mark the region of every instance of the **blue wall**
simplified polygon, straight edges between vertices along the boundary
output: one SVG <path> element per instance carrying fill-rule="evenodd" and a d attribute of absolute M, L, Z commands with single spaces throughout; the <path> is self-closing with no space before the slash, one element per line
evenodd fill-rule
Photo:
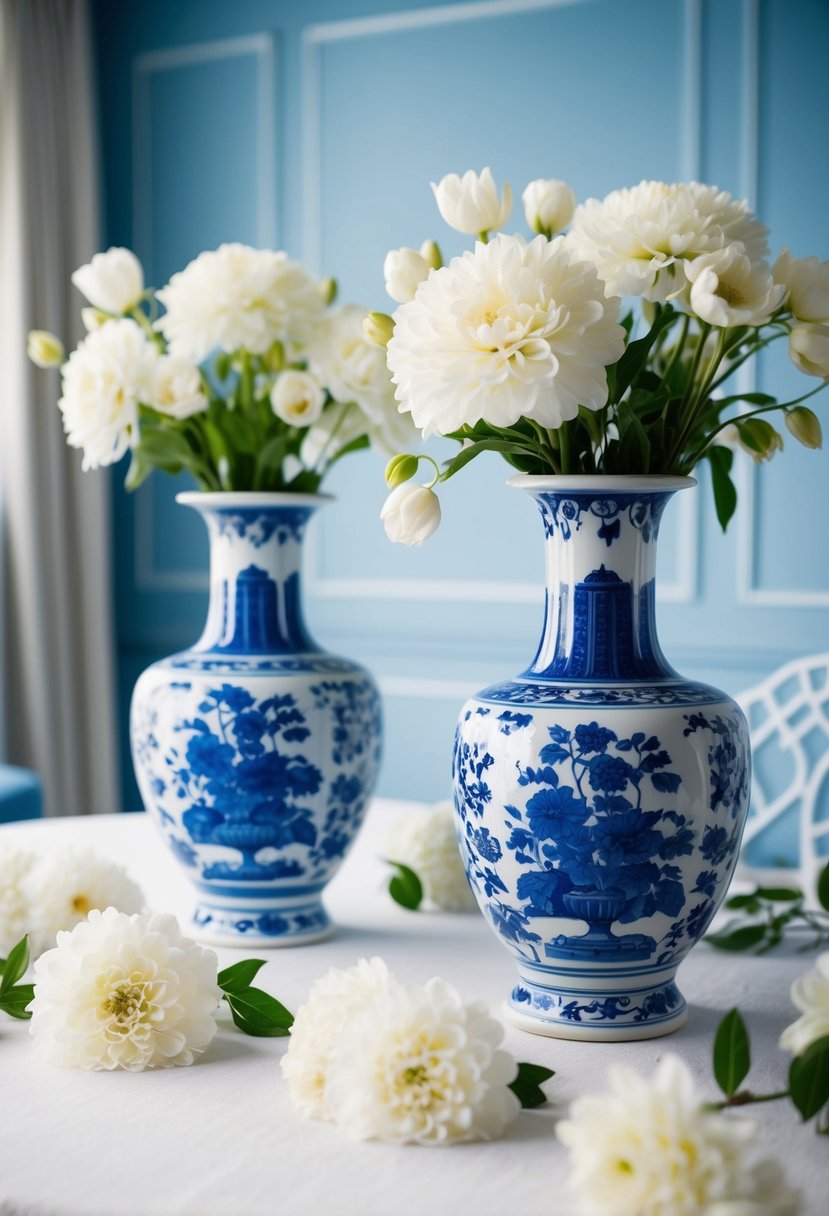
<path fill-rule="evenodd" d="M 107 243 L 133 246 L 156 286 L 201 250 L 229 239 L 281 247 L 341 282 L 342 298 L 386 308 L 381 269 L 386 249 L 436 235 L 451 254 L 463 247 L 437 217 L 428 183 L 446 172 L 487 165 L 517 193 L 532 176 L 565 177 L 581 198 L 650 176 L 671 180 L 700 176 L 749 199 L 772 229 L 775 246 L 829 258 L 827 157 L 829 5 L 820 0 L 499 0 L 427 7 L 416 0 L 236 0 L 155 0 L 117 4 L 99 0 L 95 8 Z M 363 453 L 338 466 L 328 486 L 341 500 L 320 518 L 308 565 L 309 615 L 320 641 L 366 662 L 379 677 L 387 700 L 388 738 L 382 793 L 434 800 L 447 794 L 450 741 L 459 703 L 476 687 L 521 668 L 532 655 L 541 617 L 542 541 L 531 502 L 504 487 L 506 465 L 485 457 L 445 488 L 443 527 L 423 551 L 389 546 L 377 518 L 384 495 L 381 458 Z M 792 442 L 769 469 L 742 463 L 740 514 L 725 538 L 716 527 L 706 485 L 671 506 L 661 553 L 661 631 L 666 652 L 678 668 L 738 692 L 793 656 L 829 648 L 829 534 L 826 529 L 827 453 L 806 453 Z M 148 662 L 195 639 L 205 611 L 206 542 L 197 518 L 175 507 L 171 480 L 158 477 L 128 499 L 118 470 L 115 569 L 123 740 L 131 685 Z M 759 366 L 756 386 L 781 393 L 804 388 L 783 352 Z M 125 749 L 126 806 L 138 805 Z"/>

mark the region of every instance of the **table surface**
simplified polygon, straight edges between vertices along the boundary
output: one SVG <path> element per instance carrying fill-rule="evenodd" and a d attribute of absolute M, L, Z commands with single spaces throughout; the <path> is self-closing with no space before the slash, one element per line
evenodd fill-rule
<path fill-rule="evenodd" d="M 713 1098 L 709 1049 L 721 1014 L 738 1004 L 746 1017 L 754 1045 L 750 1084 L 759 1092 L 780 1088 L 788 1060 L 777 1048 L 778 1035 L 796 1014 L 788 999 L 791 981 L 811 964 L 809 956 L 776 953 L 763 958 L 723 955 L 702 943 L 681 967 L 678 979 L 691 1007 L 687 1025 L 671 1037 L 642 1042 L 594 1045 L 543 1038 L 507 1026 L 505 1045 L 516 1057 L 555 1068 L 546 1108 L 521 1114 L 502 1141 L 444 1149 L 351 1142 L 330 1124 L 304 1121 L 292 1107 L 278 1064 L 287 1041 L 249 1038 L 236 1031 L 225 1012 L 210 1049 L 193 1066 L 134 1074 L 60 1071 L 34 1059 L 26 1025 L 4 1017 L 0 1023 L 0 1216 L 216 1216 L 448 1216 L 462 1210 L 480 1216 L 505 1216 L 506 1212 L 574 1216 L 565 1186 L 568 1158 L 554 1137 L 554 1124 L 577 1094 L 602 1091 L 608 1064 L 621 1061 L 648 1072 L 667 1051 L 681 1054 Z M 265 952 L 268 960 L 256 982 L 294 1010 L 306 999 L 312 981 L 331 966 L 348 967 L 364 956 L 380 955 L 405 982 L 422 982 L 434 974 L 452 981 L 466 999 L 484 998 L 496 1016 L 513 980 L 513 961 L 478 914 L 411 913 L 397 907 L 385 893 L 386 869 L 379 860 L 391 823 L 413 805 L 376 799 L 359 839 L 325 897 L 339 930 L 325 943 Z M 187 923 L 192 891 L 162 846 L 145 814 L 38 821 L 0 827 L 3 837 L 45 851 L 71 844 L 87 845 L 127 866 L 154 910 L 173 911 Z M 802 1125 L 788 1102 L 755 1107 L 758 1156 L 776 1156 L 804 1195 L 803 1216 L 825 1216 L 827 1142 Z M 221 966 L 262 951 L 218 950 Z"/>

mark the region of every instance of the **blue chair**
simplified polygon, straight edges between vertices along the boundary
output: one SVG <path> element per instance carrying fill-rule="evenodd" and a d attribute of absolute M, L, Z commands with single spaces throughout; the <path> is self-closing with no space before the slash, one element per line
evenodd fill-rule
<path fill-rule="evenodd" d="M 36 774 L 26 769 L 0 763 L 0 823 L 39 818 L 42 814 L 43 804 L 41 783 Z"/>

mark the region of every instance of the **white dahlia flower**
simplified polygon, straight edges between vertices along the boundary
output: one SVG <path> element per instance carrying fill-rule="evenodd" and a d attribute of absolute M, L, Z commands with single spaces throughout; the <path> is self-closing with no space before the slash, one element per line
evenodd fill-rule
<path fill-rule="evenodd" d="M 315 377 L 309 373 L 297 370 L 288 369 L 280 373 L 271 390 L 270 399 L 272 409 L 275 415 L 289 425 L 302 428 L 307 427 L 318 421 L 322 413 L 326 395 L 324 390 Z"/>
<path fill-rule="evenodd" d="M 199 364 L 216 347 L 230 353 L 242 348 L 254 354 L 264 354 L 277 339 L 291 346 L 308 341 L 324 315 L 325 307 L 316 281 L 304 268 L 281 251 L 259 250 L 240 244 L 224 244 L 214 251 L 203 252 L 157 293 L 167 312 L 156 324 L 167 340 L 171 355 Z"/>
<path fill-rule="evenodd" d="M 500 200 L 491 171 L 487 166 L 478 176 L 472 169 L 465 172 L 461 178 L 458 174 L 450 174 L 443 177 L 440 182 L 431 184 L 440 214 L 447 224 L 455 230 L 468 235 L 480 235 L 500 228 L 509 216 L 512 204 L 511 186 L 506 183 Z"/>
<path fill-rule="evenodd" d="M 434 978 L 421 987 L 397 987 L 375 997 L 342 1023 L 328 1076 L 325 1093 L 333 1118 L 353 1138 L 440 1145 L 461 1141 L 496 1138 L 519 1113 L 520 1102 L 508 1087 L 518 1072 L 513 1057 L 498 1047 L 504 1031 L 479 1001 L 465 1006 L 456 990 L 443 979 Z"/>
<path fill-rule="evenodd" d="M 182 935 L 176 919 L 169 915 L 127 915 L 112 908 L 93 912 L 70 932 L 59 933 L 56 947 L 40 957 L 35 965 L 35 991 L 30 1028 L 36 1053 L 52 1065 L 71 1068 L 140 1071 L 146 1068 L 188 1065 L 209 1045 L 217 1029 L 214 1014 L 222 995 L 217 983 L 217 956 Z"/>
<path fill-rule="evenodd" d="M 184 360 L 165 355 L 158 358 L 151 381 L 147 403 L 160 412 L 179 420 L 207 410 L 209 401 L 204 393 L 200 372 L 194 364 Z"/>
<path fill-rule="evenodd" d="M 54 946 L 57 932 L 71 929 L 86 918 L 90 911 L 111 907 L 128 914 L 138 912 L 145 906 L 142 891 L 121 866 L 97 854 L 89 848 L 64 848 L 36 860 L 24 880 L 24 889 L 29 904 L 33 954 Z"/>
<path fill-rule="evenodd" d="M 62 370 L 62 396 L 58 402 L 69 446 L 84 449 L 83 469 L 88 470 L 117 462 L 138 438 L 138 404 L 148 401 L 159 355 L 137 323 L 129 319 L 112 320 L 89 334 L 72 353 Z"/>
<path fill-rule="evenodd" d="M 824 952 L 817 959 L 813 968 L 794 982 L 791 989 L 791 998 L 794 1004 L 801 1012 L 802 1016 L 785 1029 L 780 1039 L 780 1047 L 794 1055 L 800 1055 L 816 1040 L 829 1034 L 829 952 Z"/>
<path fill-rule="evenodd" d="M 292 1026 L 288 1049 L 281 1062 L 282 1072 L 288 1083 L 292 1100 L 301 1113 L 311 1118 L 331 1119 L 327 1091 L 330 1068 L 343 1026 L 352 1015 L 365 1004 L 398 987 L 399 983 L 379 957 L 361 959 L 356 966 L 345 970 L 332 968 L 312 985 L 307 1002 L 298 1009 Z"/>
<path fill-rule="evenodd" d="M 690 309 L 705 322 L 718 327 L 757 326 L 765 324 L 780 306 L 785 295 L 785 287 L 774 283 L 770 269 L 765 262 L 754 263 L 743 253 L 741 245 L 736 244 L 702 255 L 685 263 L 685 271 L 690 284 Z"/>
<path fill-rule="evenodd" d="M 144 289 L 143 271 L 139 260 L 130 250 L 120 247 L 113 247 L 104 252 L 97 253 L 88 264 L 82 266 L 72 274 L 71 280 L 93 307 L 107 313 L 118 314 L 131 310 L 140 302 Z"/>
<path fill-rule="evenodd" d="M 403 863 L 414 871 L 421 880 L 425 898 L 441 910 L 455 912 L 474 910 L 478 906 L 467 881 L 459 846 L 452 802 L 445 801 L 428 808 L 413 810 L 399 817 L 390 830 L 384 854 L 389 860 Z"/>
<path fill-rule="evenodd" d="M 29 902 L 25 884 L 34 862 L 34 854 L 9 842 L 3 842 L 0 846 L 0 956 L 6 957 L 12 949 L 30 929 L 29 920 Z"/>
<path fill-rule="evenodd" d="M 800 259 L 793 258 L 788 250 L 783 250 L 778 257 L 773 269 L 775 283 L 783 284 L 786 289 L 786 304 L 798 321 L 825 324 L 829 323 L 829 260 L 822 262 L 816 257 Z"/>
<path fill-rule="evenodd" d="M 787 1188 L 778 1167 L 770 1162 L 750 1164 L 745 1153 L 757 1134 L 751 1121 L 705 1110 L 688 1067 L 676 1056 L 668 1054 L 660 1062 L 651 1078 L 645 1078 L 628 1066 L 615 1065 L 608 1070 L 609 1092 L 578 1098 L 571 1105 L 567 1119 L 558 1123 L 556 1133 L 571 1155 L 570 1185 L 578 1200 L 580 1216 L 719 1216 L 793 1216 L 799 1210 L 798 1195 Z"/>
<path fill-rule="evenodd" d="M 434 273 L 419 288 L 415 299 L 396 310 L 394 334 L 388 345 L 387 356 L 401 409 L 408 410 L 422 434 L 447 433 L 482 420 L 504 428 L 527 416 L 546 427 L 555 427 L 577 415 L 579 405 L 599 409 L 607 400 L 606 366 L 622 356 L 625 334 L 618 322 L 619 300 L 606 298 L 594 266 L 575 257 L 567 237 L 550 242 L 540 235 L 528 244 L 519 236 L 498 235 L 490 244 L 481 244 Z"/>
<path fill-rule="evenodd" d="M 740 242 L 751 261 L 762 259 L 766 252 L 766 229 L 755 220 L 745 203 L 733 200 L 729 194 L 698 183 L 670 184 L 644 180 L 636 186 L 613 191 L 602 200 L 590 199 L 576 208 L 570 235 L 580 255 L 594 263 L 609 295 L 639 295 L 653 301 L 662 301 L 683 291 L 685 283 L 682 261 Z"/>

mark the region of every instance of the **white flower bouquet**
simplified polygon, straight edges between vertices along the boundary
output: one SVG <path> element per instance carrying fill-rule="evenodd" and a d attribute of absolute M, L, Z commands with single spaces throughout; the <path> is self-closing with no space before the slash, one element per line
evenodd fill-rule
<path fill-rule="evenodd" d="M 156 467 L 175 474 L 186 469 L 203 490 L 316 492 L 326 471 L 345 453 L 374 444 L 391 451 L 409 442 L 412 427 L 397 411 L 383 353 L 362 333 L 363 310 L 355 305 L 331 309 L 337 288 L 333 280 L 317 281 L 287 254 L 231 243 L 200 255 L 158 292 L 145 288 L 142 266 L 130 250 L 113 247 L 73 273 L 72 280 L 91 305 L 81 311 L 88 334 L 66 360 L 62 342 L 43 330 L 29 334 L 29 355 L 40 367 L 62 366 L 62 394 L 59 404 L 69 445 L 83 449 L 84 470 L 109 465 L 132 453 L 126 486 L 134 490 Z"/>
<path fill-rule="evenodd" d="M 392 493 L 382 513 L 390 539 L 421 545 L 439 524 L 440 510 L 432 488 L 486 450 L 500 452 L 514 468 L 526 474 L 690 474 L 702 459 L 710 464 L 718 519 L 725 528 L 737 504 L 731 473 L 735 446 L 759 461 L 772 457 L 784 440 L 767 415 L 778 413 L 795 439 L 810 449 L 822 445 L 820 422 L 803 402 L 823 387 L 829 374 L 829 263 L 781 253 L 772 269 L 767 260 L 767 231 L 745 204 L 710 185 L 648 181 L 578 205 L 564 182 L 536 179 L 523 192 L 526 219 L 536 238 L 495 233 L 511 212 L 509 186 L 500 197 L 489 169 L 480 174 L 450 175 L 432 187 L 442 216 L 456 230 L 479 237 L 474 248 L 444 266 L 436 243 L 390 252 L 384 266 L 387 291 L 399 305 L 393 316 L 374 312 L 366 321 L 366 334 L 384 343 L 399 405 L 426 437 L 435 433 L 458 441 L 462 450 L 424 486 L 410 484 L 423 455 L 397 457 L 386 470 Z M 784 338 L 796 367 L 823 383 L 785 403 L 733 381 L 734 373 L 770 344 Z M 637 297 L 642 307 L 623 312 L 623 298 Z"/>

